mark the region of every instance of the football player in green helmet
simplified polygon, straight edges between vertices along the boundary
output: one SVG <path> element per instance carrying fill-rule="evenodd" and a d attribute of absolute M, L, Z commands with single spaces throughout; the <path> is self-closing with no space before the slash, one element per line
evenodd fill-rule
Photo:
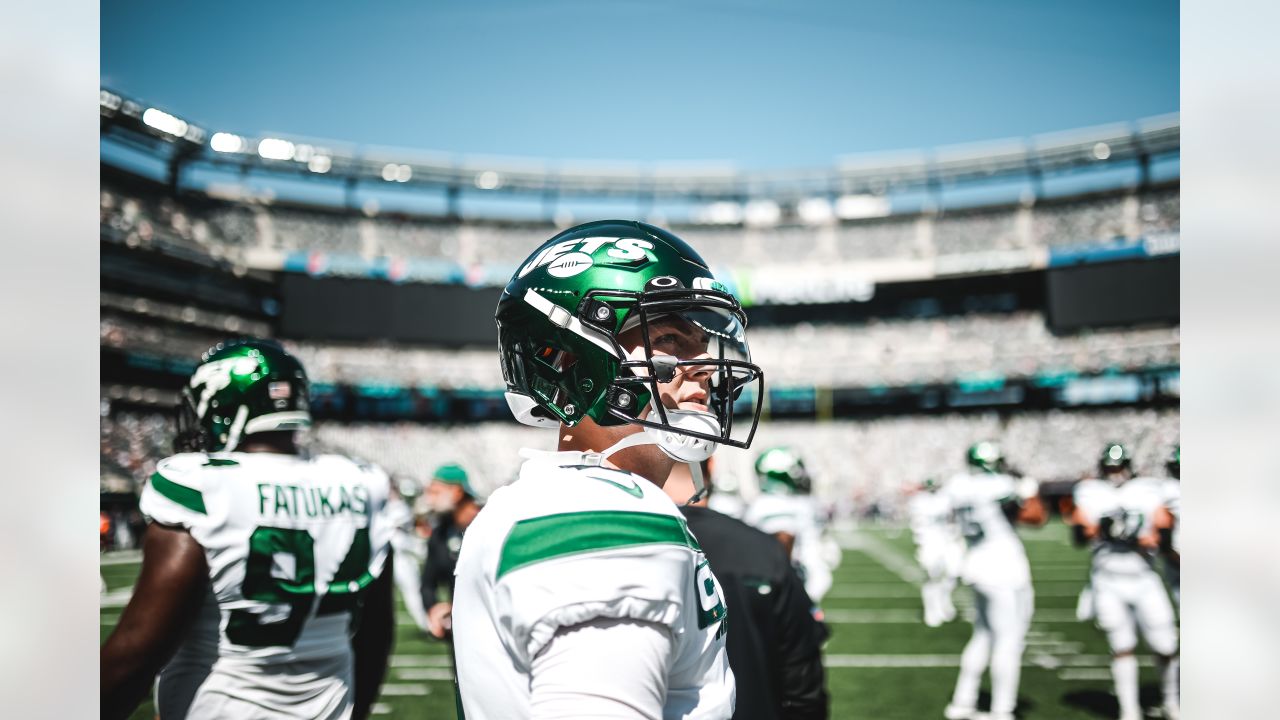
<path fill-rule="evenodd" d="M 1000 472 L 1004 459 L 999 446 L 990 441 L 982 441 L 973 444 L 967 449 L 966 460 L 968 465 L 990 473 Z"/>
<path fill-rule="evenodd" d="M 1135 475 L 1130 450 L 1120 443 L 1108 443 L 1098 459 L 1100 479 L 1083 479 L 1073 487 L 1074 510 L 1069 520 L 1088 543 L 1092 554 L 1089 580 L 1081 601 L 1106 636 L 1112 651 L 1112 674 L 1122 720 L 1137 720 L 1143 716 L 1139 695 L 1137 650 L 1139 634 L 1155 655 L 1167 717 L 1179 717 L 1178 669 L 1179 665 L 1178 635 L 1173 606 L 1161 578 L 1154 568 L 1154 557 L 1160 549 L 1161 531 L 1171 526 L 1165 480 Z"/>
<path fill-rule="evenodd" d="M 808 495 L 812 489 L 811 478 L 801 458 L 788 448 L 779 447 L 766 450 L 756 459 L 755 470 L 762 492 L 777 492 Z"/>
<path fill-rule="evenodd" d="M 948 479 L 939 493 L 949 504 L 954 522 L 965 545 L 960 571 L 960 582 L 972 588 L 975 608 L 972 634 L 961 655 L 960 668 L 950 704 L 942 712 L 947 720 L 964 720 L 978 716 L 975 707 L 983 674 L 991 671 L 991 709 L 987 716 L 995 720 L 1012 720 L 1016 708 L 1023 652 L 1034 609 L 1034 594 L 1026 551 L 1015 527 L 1020 524 L 1039 526 L 1047 519 L 1036 479 L 1027 477 L 1017 478 L 1008 473 L 1004 456 L 996 442 L 982 441 L 971 445 L 965 453 L 967 470 Z"/>
<path fill-rule="evenodd" d="M 100 650 L 102 718 L 128 718 L 142 698 L 154 689 L 156 706 L 165 717 L 215 717 L 364 718 L 378 695 L 395 629 L 392 595 L 392 519 L 387 509 L 391 484 L 383 470 L 336 455 L 301 453 L 294 432 L 310 425 L 306 375 L 300 363 L 275 342 L 245 339 L 221 343 L 206 352 L 180 395 L 177 453 L 161 460 L 139 496 L 139 508 L 149 521 L 140 576 L 116 627 Z"/>
<path fill-rule="evenodd" d="M 507 387 L 506 397 L 516 419 L 532 426 L 577 428 L 576 436 L 586 434 L 624 444 L 596 447 L 607 456 L 637 444 L 654 443 L 671 459 L 697 465 L 720 444 L 748 448 L 755 431 L 763 401 L 762 370 L 751 361 L 745 334 L 747 319 L 737 299 L 714 277 L 704 260 L 684 241 L 662 229 L 641 222 L 599 221 L 570 228 L 545 243 L 522 264 L 503 291 L 496 311 L 501 365 Z M 739 405 L 749 417 L 737 421 Z M 687 396 L 675 397 L 676 388 L 683 388 Z M 653 477 L 666 478 L 667 472 L 653 472 Z"/>
<path fill-rule="evenodd" d="M 1163 492 L 1164 506 L 1157 514 L 1155 522 L 1160 538 L 1160 553 L 1164 561 L 1163 568 L 1165 579 L 1175 606 L 1180 606 L 1180 514 L 1181 496 L 1180 473 L 1180 445 L 1175 445 L 1165 463 L 1165 467 L 1170 476 L 1161 483 Z"/>
<path fill-rule="evenodd" d="M 1099 458 L 1098 467 L 1102 478 L 1108 480 L 1117 485 L 1122 484 L 1133 476 L 1132 469 L 1132 457 L 1127 447 L 1119 443 L 1109 443 L 1104 449 Z"/>
<path fill-rule="evenodd" d="M 760 492 L 744 514 L 743 521 L 777 538 L 795 565 L 803 580 L 810 599 L 816 604 L 821 602 L 833 581 L 834 563 L 829 555 L 816 498 L 811 496 L 812 484 L 811 476 L 798 453 L 787 447 L 774 447 L 766 450 L 756 459 L 755 469 Z"/>
<path fill-rule="evenodd" d="M 181 392 L 178 411 L 178 433 L 175 439 L 175 451 L 180 452 L 230 452 L 236 450 L 247 436 L 263 433 L 278 433 L 291 444 L 295 430 L 310 427 L 309 384 L 301 363 L 276 342 L 261 340 L 234 340 L 219 344 L 204 353 L 198 366 Z"/>
<path fill-rule="evenodd" d="M 661 490 L 676 463 L 686 463 L 698 479 L 701 465 L 720 444 L 747 448 L 754 433 L 762 398 L 762 370 L 750 360 L 744 309 L 692 247 L 670 232 L 638 221 L 607 220 L 571 227 L 543 243 L 519 266 L 500 295 L 496 311 L 500 360 L 510 408 L 519 422 L 558 431 L 558 452 L 526 450 L 518 480 L 495 491 L 468 530 L 458 561 L 452 617 L 462 709 L 468 717 L 518 718 L 572 714 L 580 716 L 729 717 L 733 710 L 734 686 L 724 649 L 726 609 L 719 583 L 677 507 Z"/>

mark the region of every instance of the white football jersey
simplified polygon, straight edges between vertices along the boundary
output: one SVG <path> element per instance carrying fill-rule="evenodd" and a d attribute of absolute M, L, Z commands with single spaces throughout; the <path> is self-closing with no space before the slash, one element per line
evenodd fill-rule
<path fill-rule="evenodd" d="M 911 528 L 915 543 L 919 546 L 958 541 L 958 533 L 954 523 L 951 503 L 946 494 L 939 490 L 934 492 L 924 491 L 916 492 L 908 500 L 907 509 Z"/>
<path fill-rule="evenodd" d="M 726 613 L 722 591 L 696 541 L 674 503 L 657 486 L 632 473 L 583 464 L 579 453 L 542 453 L 523 464 L 518 480 L 495 491 L 466 532 L 457 566 L 452 620 L 462 713 L 470 720 L 529 718 L 532 661 L 559 629 L 595 619 L 630 618 L 669 627 L 675 644 L 668 671 L 663 718 L 728 718 L 732 714 L 736 689 L 725 651 Z"/>
<path fill-rule="evenodd" d="M 787 533 L 794 537 L 791 559 L 799 568 L 804 578 L 807 593 L 815 603 L 820 602 L 831 585 L 831 569 L 825 557 L 825 549 L 819 524 L 815 499 L 806 495 L 791 495 L 779 493 L 762 493 L 748 507 L 742 519 L 746 523 L 768 534 Z"/>
<path fill-rule="evenodd" d="M 1174 520 L 1171 541 L 1173 551 L 1180 552 L 1180 532 L 1181 520 L 1180 515 L 1181 493 L 1181 484 L 1179 479 L 1167 478 L 1162 483 L 1164 505 Z"/>
<path fill-rule="evenodd" d="M 1023 587 L 1031 582 L 1030 569 L 1022 543 L 1009 519 L 1004 513 L 1003 506 L 1017 497 L 1015 480 L 1008 475 L 993 473 L 962 473 L 951 478 L 939 492 L 951 506 L 955 523 L 967 547 L 960 576 L 965 583 L 995 587 Z"/>
<path fill-rule="evenodd" d="M 228 702 L 247 701 L 285 717 L 344 718 L 352 712 L 350 636 L 360 590 L 381 574 L 393 530 L 385 509 L 390 485 L 383 471 L 332 454 L 309 458 L 279 453 L 183 453 L 162 460 L 139 498 L 141 511 L 155 523 L 186 528 L 204 550 L 210 574 L 210 593 L 196 625 L 158 681 L 156 706 L 164 717 L 214 717 L 228 711 Z"/>
<path fill-rule="evenodd" d="M 1090 523 L 1097 524 L 1103 517 L 1110 516 L 1113 523 L 1122 523 L 1130 537 L 1150 534 L 1156 513 L 1165 503 L 1166 492 L 1162 481 L 1154 478 L 1135 477 L 1117 486 L 1109 481 L 1094 479 L 1081 480 L 1075 487 L 1073 494 L 1075 505 Z M 1135 573 L 1150 569 L 1151 553 L 1140 549 L 1133 542 L 1119 542 L 1099 538 L 1092 542 L 1094 571 L 1122 573 Z"/>

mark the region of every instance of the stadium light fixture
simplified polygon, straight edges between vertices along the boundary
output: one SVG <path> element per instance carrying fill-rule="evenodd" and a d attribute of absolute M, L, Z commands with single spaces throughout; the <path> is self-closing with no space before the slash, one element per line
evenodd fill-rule
<path fill-rule="evenodd" d="M 276 160 L 289 160 L 293 159 L 295 151 L 295 147 L 293 143 L 286 140 L 274 138 L 265 138 L 258 143 L 258 152 L 259 156 L 265 159 Z"/>
<path fill-rule="evenodd" d="M 861 194 L 841 196 L 836 203 L 836 215 L 842 219 L 860 219 L 882 217 L 889 215 L 890 211 L 890 204 L 887 199 L 881 196 Z"/>
<path fill-rule="evenodd" d="M 223 153 L 237 153 L 242 151 L 245 147 L 245 143 L 244 139 L 237 135 L 224 132 L 215 132 L 210 140 L 210 148 L 216 152 Z"/>
<path fill-rule="evenodd" d="M 746 225 L 757 227 L 767 227 L 777 225 L 781 218 L 781 208 L 775 201 L 762 199 L 749 201 L 743 209 L 743 220 Z"/>
<path fill-rule="evenodd" d="M 330 156 L 316 154 L 312 156 L 307 163 L 308 170 L 314 173 L 321 174 L 327 173 L 331 169 L 332 163 Z"/>
<path fill-rule="evenodd" d="M 1099 141 L 1093 146 L 1093 154 L 1096 159 L 1100 161 L 1107 160 L 1111 155 L 1111 148 L 1107 143 Z"/>
<path fill-rule="evenodd" d="M 492 190 L 498 188 L 501 184 L 501 176 L 496 171 L 486 170 L 476 175 L 474 182 L 477 188 L 484 190 Z"/>
<path fill-rule="evenodd" d="M 797 213 L 803 223 L 810 225 L 821 225 L 829 223 L 834 219 L 834 211 L 832 205 L 828 199 L 820 197 L 814 197 L 801 200 L 797 206 Z"/>
<path fill-rule="evenodd" d="M 100 90 L 100 108 L 105 111 L 114 112 L 120 109 L 123 99 L 119 96 L 106 90 Z"/>
<path fill-rule="evenodd" d="M 709 203 L 699 210 L 694 221 L 702 223 L 730 225 L 742 222 L 743 216 L 743 209 L 738 203 L 726 201 Z"/>
<path fill-rule="evenodd" d="M 410 166 L 404 164 L 388 163 L 382 169 L 381 177 L 388 182 L 406 182 L 412 177 L 412 171 Z"/>
<path fill-rule="evenodd" d="M 184 137 L 188 131 L 188 123 L 170 114 L 155 108 L 147 108 L 142 115 L 143 123 L 156 130 L 178 138 Z"/>

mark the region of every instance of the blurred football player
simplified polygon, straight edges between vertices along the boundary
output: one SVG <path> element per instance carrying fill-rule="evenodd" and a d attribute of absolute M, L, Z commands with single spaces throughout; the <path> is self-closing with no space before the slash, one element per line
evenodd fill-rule
<path fill-rule="evenodd" d="M 176 455 L 161 460 L 141 495 L 140 507 L 149 519 L 141 573 L 119 623 L 100 651 L 102 717 L 127 718 L 156 679 L 156 708 L 160 718 L 364 718 L 378 692 L 393 637 L 391 572 L 385 570 L 392 529 L 386 509 L 390 481 L 381 470 L 334 455 L 304 456 L 296 443 L 295 432 L 310 425 L 307 378 L 299 362 L 272 341 L 244 340 L 220 344 L 206 352 L 180 395 Z"/>
<path fill-rule="evenodd" d="M 457 463 L 447 463 L 436 469 L 426 492 L 426 503 L 431 520 L 432 530 L 427 545 L 426 561 L 421 570 L 421 602 L 427 609 L 428 633 L 441 640 L 449 634 L 451 626 L 452 601 L 440 598 L 440 590 L 444 589 L 449 598 L 453 596 L 455 572 L 464 534 L 480 510 L 478 496 L 470 484 L 465 470 Z"/>
<path fill-rule="evenodd" d="M 1016 478 L 1007 473 L 1000 449 L 995 443 L 983 441 L 970 446 L 965 457 L 970 471 L 951 478 L 940 491 L 952 508 L 953 518 L 966 546 L 961 569 L 961 581 L 973 589 L 975 610 L 973 635 L 962 652 L 960 670 L 953 696 L 943 715 L 950 720 L 960 720 L 975 717 L 980 681 L 989 665 L 991 673 L 991 703 L 989 719 L 1010 720 L 1016 707 L 1025 637 L 1033 614 L 1034 599 L 1028 560 L 1014 526 L 1019 523 L 1041 525 L 1047 517 L 1038 494 L 1038 484 L 1031 478 Z"/>
<path fill-rule="evenodd" d="M 908 513 L 916 549 L 916 557 L 927 578 L 921 587 L 924 621 L 930 627 L 937 627 L 954 619 L 956 612 L 952 597 L 960 572 L 964 553 L 964 543 L 954 522 L 951 504 L 945 494 L 940 492 L 941 486 L 934 478 L 928 478 L 908 499 Z"/>
<path fill-rule="evenodd" d="M 1161 676 L 1166 716 L 1178 717 L 1178 641 L 1173 608 L 1160 577 L 1153 568 L 1154 555 L 1160 543 L 1154 519 L 1164 506 L 1164 483 L 1152 478 L 1133 477 L 1131 454 L 1123 445 L 1114 442 L 1105 448 L 1099 460 L 1100 479 L 1080 480 L 1073 492 L 1075 508 L 1071 520 L 1090 543 L 1092 554 L 1090 582 L 1097 625 L 1105 632 L 1113 654 L 1112 669 L 1122 720 L 1138 720 L 1142 715 L 1139 699 L 1138 666 L 1135 654 L 1138 640 L 1137 631 L 1156 654 Z"/>
<path fill-rule="evenodd" d="M 1180 605 L 1180 512 L 1181 496 L 1180 473 L 1180 445 L 1174 447 L 1165 464 L 1169 477 L 1162 483 L 1164 508 L 1156 515 L 1155 524 L 1160 533 L 1164 575 L 1175 606 Z"/>
<path fill-rule="evenodd" d="M 667 231 L 639 222 L 599 221 L 568 229 L 542 245 L 522 264 L 502 293 L 497 309 L 500 356 L 511 410 L 522 423 L 559 430 L 558 452 L 520 451 L 527 458 L 516 481 L 495 491 L 466 533 L 458 563 L 453 625 L 462 709 L 469 720 L 540 717 L 728 719 L 734 710 L 735 685 L 725 651 L 726 609 L 719 583 L 675 504 L 661 490 L 676 462 L 689 463 L 700 491 L 700 464 L 721 444 L 748 448 L 760 413 L 762 372 L 749 359 L 743 310 L 691 247 Z M 734 410 L 740 398 L 751 417 L 737 417 Z"/>
<path fill-rule="evenodd" d="M 811 494 L 812 479 L 801 458 L 789 448 L 776 447 L 765 450 L 756 460 L 755 469 L 761 493 L 750 505 L 743 518 L 745 522 L 778 538 L 803 578 L 807 593 L 815 604 L 819 604 L 832 584 L 832 569 L 828 562 L 818 522 L 818 512 Z"/>
<path fill-rule="evenodd" d="M 812 605 L 799 576 L 776 538 L 710 507 L 710 501 L 720 492 L 718 480 L 711 482 L 711 459 L 702 463 L 707 494 L 697 502 L 682 504 L 696 492 L 689 465 L 677 463 L 662 490 L 678 504 L 692 532 L 696 535 L 724 591 L 726 604 L 736 615 L 728 626 L 727 653 L 737 686 L 737 700 L 733 720 L 820 720 L 829 716 L 821 649 L 829 634 L 826 626 L 812 615 Z"/>
<path fill-rule="evenodd" d="M 404 477 L 396 480 L 391 484 L 392 492 L 388 504 L 388 511 L 394 529 L 391 542 L 394 551 L 393 567 L 395 583 L 407 610 L 416 625 L 425 632 L 429 630 L 429 626 L 421 588 L 422 568 L 427 558 L 427 540 L 420 531 L 415 507 L 421 495 L 421 488 L 418 482 L 412 478 Z"/>

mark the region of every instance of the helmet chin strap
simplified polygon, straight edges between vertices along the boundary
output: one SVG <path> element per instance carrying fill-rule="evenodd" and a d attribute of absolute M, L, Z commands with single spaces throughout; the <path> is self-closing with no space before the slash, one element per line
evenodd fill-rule
<path fill-rule="evenodd" d="M 701 462 L 711 457 L 718 447 L 717 443 L 670 430 L 644 427 L 642 431 L 625 437 L 599 454 L 604 459 L 622 450 L 640 445 L 655 444 L 668 456 L 675 460 L 689 465 L 695 492 L 684 504 L 691 504 L 700 500 L 707 490 L 701 468 Z M 694 410 L 666 409 L 669 427 L 718 435 L 720 431 L 719 421 L 710 413 Z"/>

